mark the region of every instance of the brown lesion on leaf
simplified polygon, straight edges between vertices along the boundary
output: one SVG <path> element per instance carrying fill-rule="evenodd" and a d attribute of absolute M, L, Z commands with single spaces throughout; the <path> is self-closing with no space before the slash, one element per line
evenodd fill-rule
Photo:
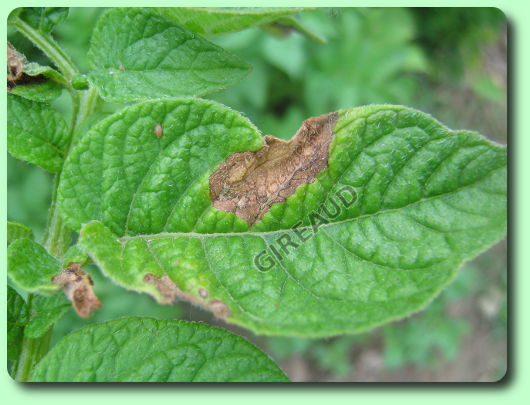
<path fill-rule="evenodd" d="M 7 41 L 7 88 L 9 92 L 15 87 L 21 85 L 26 85 L 37 84 L 45 82 L 49 79 L 42 75 L 30 76 L 24 72 L 24 67 L 27 63 L 25 56 L 19 52 Z"/>
<path fill-rule="evenodd" d="M 265 145 L 257 151 L 239 152 L 231 154 L 210 177 L 209 184 L 210 196 L 214 207 L 220 210 L 233 213 L 251 225 L 259 221 L 270 208 L 272 204 L 283 202 L 296 191 L 300 185 L 312 183 L 317 175 L 328 166 L 329 148 L 334 135 L 333 130 L 338 118 L 336 112 L 307 119 L 289 142 L 270 136 L 265 136 Z"/>
<path fill-rule="evenodd" d="M 90 316 L 92 311 L 101 307 L 101 303 L 93 291 L 93 282 L 90 276 L 82 270 L 79 263 L 71 262 L 59 275 L 52 278 L 52 282 L 61 286 L 67 298 L 71 301 L 74 308 L 80 317 L 86 318 Z"/>
<path fill-rule="evenodd" d="M 174 302 L 178 299 L 187 301 L 210 310 L 213 314 L 219 318 L 224 319 L 231 315 L 229 308 L 224 302 L 218 299 L 213 299 L 206 301 L 209 295 L 208 291 L 202 287 L 198 291 L 200 298 L 198 298 L 191 294 L 183 291 L 172 281 L 168 275 L 157 276 L 151 273 L 147 273 L 143 279 L 144 282 L 155 286 L 162 296 L 161 304 L 170 304 Z"/>
<path fill-rule="evenodd" d="M 163 297 L 162 304 L 169 304 L 175 301 L 177 297 L 184 293 L 177 286 L 167 275 L 165 275 L 158 277 L 151 273 L 149 273 L 144 276 L 143 282 L 154 285 L 159 291 Z"/>

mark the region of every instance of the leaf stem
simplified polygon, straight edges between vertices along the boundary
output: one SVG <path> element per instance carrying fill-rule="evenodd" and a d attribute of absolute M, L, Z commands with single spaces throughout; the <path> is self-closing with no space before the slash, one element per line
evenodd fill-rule
<path fill-rule="evenodd" d="M 73 107 L 69 138 L 69 143 L 65 150 L 69 151 L 73 145 L 74 135 L 79 126 L 96 108 L 98 97 L 96 90 L 92 87 L 85 91 L 76 91 L 71 85 L 71 79 L 80 72 L 55 40 L 49 35 L 36 30 L 19 18 L 15 21 L 15 27 L 47 55 L 50 59 L 68 80 L 68 89 L 72 98 Z M 61 171 L 55 175 L 52 193 L 52 199 L 48 215 L 47 225 L 43 236 L 43 245 L 49 253 L 60 260 L 71 243 L 73 232 L 61 218 L 58 207 L 57 195 Z M 16 381 L 28 381 L 31 376 L 31 372 L 35 366 L 48 351 L 52 333 L 53 325 L 44 336 L 36 339 L 23 338 L 21 355 L 18 360 L 15 377 Z M 27 302 L 31 303 L 33 295 L 29 293 Z"/>
<path fill-rule="evenodd" d="M 79 74 L 79 71 L 68 56 L 50 35 L 37 30 L 32 27 L 20 18 L 17 18 L 14 23 L 14 26 L 47 56 L 56 66 L 60 71 L 70 82 L 73 76 Z"/>

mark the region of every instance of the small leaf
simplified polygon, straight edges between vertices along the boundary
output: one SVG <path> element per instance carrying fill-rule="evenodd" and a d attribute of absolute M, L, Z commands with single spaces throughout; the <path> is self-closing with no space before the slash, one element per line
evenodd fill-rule
<path fill-rule="evenodd" d="M 33 233 L 32 229 L 25 225 L 18 223 L 8 221 L 7 228 L 7 241 L 8 245 L 14 241 L 18 239 L 24 238 L 29 239 L 33 239 Z"/>
<path fill-rule="evenodd" d="M 8 93 L 7 103 L 8 113 L 8 150 L 11 155 L 17 158 L 37 165 L 51 172 L 56 172 L 61 169 L 68 138 L 67 126 L 62 116 L 49 105 L 28 100 Z"/>
<path fill-rule="evenodd" d="M 180 96 L 203 95 L 233 85 L 248 73 L 249 65 L 238 57 L 177 24 L 161 16 L 152 10 L 136 8 L 114 8 L 105 13 L 100 19 L 94 32 L 88 56 L 92 67 L 88 77 L 98 89 L 102 97 L 111 101 L 132 101 L 153 98 L 163 98 Z"/>
<path fill-rule="evenodd" d="M 24 300 L 15 290 L 8 286 L 7 295 L 7 356 L 9 360 L 17 360 L 20 354 L 24 329 L 24 327 L 28 321 L 29 316 L 28 309 Z"/>
<path fill-rule="evenodd" d="M 69 7 L 24 7 L 19 9 L 18 17 L 22 19 L 35 28 L 45 33 L 50 33 L 55 27 L 57 25 L 64 21 L 68 15 L 69 11 Z"/>
<path fill-rule="evenodd" d="M 7 253 L 8 263 L 8 275 L 13 282 L 19 287 L 30 292 L 35 292 L 49 295 L 60 287 L 52 282 L 52 278 L 58 274 L 60 269 L 60 263 L 54 258 L 40 245 L 28 239 L 18 239 L 9 245 Z"/>
<path fill-rule="evenodd" d="M 32 377 L 33 382 L 244 382 L 283 382 L 288 380 L 281 370 L 263 353 L 244 339 L 227 331 L 198 323 L 170 320 L 165 321 L 146 318 L 125 318 L 94 325 L 90 325 L 68 335 L 55 346 L 36 367 Z"/>
<path fill-rule="evenodd" d="M 161 304 L 184 298 L 211 310 L 218 316 L 259 333 L 322 336 L 363 331 L 421 310 L 454 278 L 462 262 L 474 256 L 503 237 L 506 231 L 506 149 L 470 131 L 451 131 L 426 114 L 402 106 L 376 105 L 349 109 L 306 120 L 295 136 L 289 142 L 268 136 L 263 139 L 250 123 L 233 111 L 202 99 L 152 101 L 131 106 L 95 125 L 69 155 L 59 190 L 60 209 L 70 226 L 81 230 L 79 243 L 107 276 L 127 289 L 152 294 Z M 164 135 L 158 139 L 152 131 L 161 122 Z"/>
<path fill-rule="evenodd" d="M 55 99 L 61 94 L 62 88 L 67 82 L 65 78 L 58 72 L 47 66 L 42 66 L 35 63 L 28 63 L 24 55 L 20 54 L 8 41 L 8 72 L 7 79 L 8 91 L 13 94 L 32 100 L 42 102 L 49 102 Z"/>
<path fill-rule="evenodd" d="M 29 338 L 35 339 L 41 337 L 48 331 L 51 326 L 59 320 L 70 306 L 70 303 L 63 293 L 57 293 L 51 297 L 37 296 L 39 295 L 34 296 L 31 302 L 31 317 L 24 330 L 24 335 Z"/>
<path fill-rule="evenodd" d="M 281 18 L 305 10 L 301 8 L 211 8 L 162 7 L 155 10 L 170 20 L 174 21 L 184 26 L 189 30 L 205 36 L 212 36 L 240 31 L 253 26 L 270 23 Z"/>

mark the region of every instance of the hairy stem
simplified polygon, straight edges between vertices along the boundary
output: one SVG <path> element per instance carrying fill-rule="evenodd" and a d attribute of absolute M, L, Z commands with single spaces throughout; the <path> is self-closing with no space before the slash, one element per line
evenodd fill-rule
<path fill-rule="evenodd" d="M 56 66 L 63 75 L 70 81 L 72 77 L 79 73 L 79 71 L 68 56 L 55 41 L 50 35 L 37 30 L 32 27 L 20 18 L 17 18 L 13 25 L 17 28 L 17 30 L 25 36 L 47 56 Z"/>
<path fill-rule="evenodd" d="M 68 90 L 72 98 L 73 109 L 69 135 L 69 143 L 66 148 L 67 152 L 71 149 L 75 133 L 79 126 L 96 108 L 98 96 L 96 90 L 92 87 L 85 91 L 77 91 L 70 86 L 72 77 L 80 73 L 77 68 L 55 40 L 49 35 L 36 30 L 21 19 L 17 19 L 15 23 L 16 28 L 46 54 L 68 81 Z M 43 245 L 49 253 L 60 260 L 71 243 L 73 232 L 62 219 L 59 213 L 57 199 L 57 194 L 60 178 L 60 171 L 55 175 L 52 193 L 52 199 L 48 215 L 47 225 L 43 236 Z M 33 368 L 48 351 L 53 327 L 51 327 L 44 336 L 36 339 L 23 338 L 21 354 L 17 362 L 15 377 L 17 381 L 29 381 Z M 31 304 L 33 295 L 29 293 L 27 302 Z"/>

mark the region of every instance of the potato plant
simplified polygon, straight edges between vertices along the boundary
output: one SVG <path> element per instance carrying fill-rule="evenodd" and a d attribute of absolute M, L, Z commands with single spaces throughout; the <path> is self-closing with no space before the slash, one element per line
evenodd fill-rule
<path fill-rule="evenodd" d="M 289 381 L 267 355 L 238 335 L 203 323 L 135 317 L 122 318 L 78 329 L 49 349 L 52 326 L 71 305 L 82 318 L 104 306 L 84 266 L 94 263 L 105 276 L 125 289 L 151 295 L 162 306 L 185 300 L 212 312 L 218 318 L 262 335 L 324 337 L 361 332 L 410 315 L 427 306 L 455 277 L 461 265 L 504 237 L 506 230 L 506 148 L 468 130 L 452 130 L 421 111 L 398 105 L 355 106 L 306 119 L 289 141 L 263 134 L 243 113 L 202 97 L 241 81 L 252 67 L 246 61 L 210 41 L 208 37 L 256 26 L 298 30 L 315 40 L 295 19 L 300 9 L 111 8 L 102 15 L 92 33 L 88 71 L 82 73 L 52 36 L 53 28 L 67 16 L 67 8 L 22 8 L 11 13 L 8 23 L 38 47 L 55 66 L 39 66 L 8 44 L 8 153 L 56 175 L 45 237 L 35 242 L 31 228 L 19 223 L 8 223 L 8 354 L 11 376 L 20 381 L 188 382 L 197 381 Z M 50 104 L 65 89 L 71 96 L 72 115 L 69 122 Z M 123 103 L 123 108 L 108 116 L 97 115 L 104 103 Z"/>

